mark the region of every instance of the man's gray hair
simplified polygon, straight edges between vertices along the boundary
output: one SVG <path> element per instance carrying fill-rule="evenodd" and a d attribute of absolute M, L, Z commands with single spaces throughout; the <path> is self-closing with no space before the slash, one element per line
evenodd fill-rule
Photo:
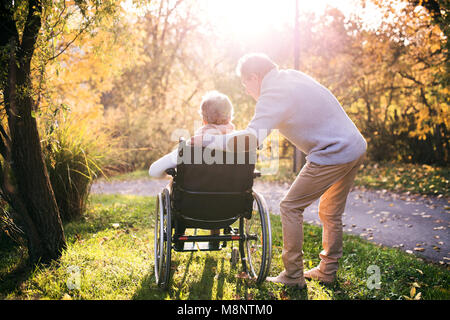
<path fill-rule="evenodd" d="M 239 77 L 244 78 L 249 76 L 254 73 L 262 77 L 264 77 L 268 72 L 274 68 L 278 69 L 278 65 L 273 62 L 266 54 L 262 53 L 249 53 L 240 58 L 236 69 L 236 73 Z"/>
<path fill-rule="evenodd" d="M 228 124 L 232 120 L 233 114 L 233 107 L 231 102 L 227 95 L 224 94 L 217 91 L 209 91 L 203 96 L 199 111 L 205 121 L 210 124 Z"/>

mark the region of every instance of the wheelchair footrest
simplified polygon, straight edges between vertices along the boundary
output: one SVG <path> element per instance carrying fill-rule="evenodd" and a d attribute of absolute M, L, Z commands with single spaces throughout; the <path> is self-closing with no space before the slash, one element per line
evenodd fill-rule
<path fill-rule="evenodd" d="M 215 251 L 223 249 L 222 248 L 222 244 L 214 245 L 208 242 L 183 242 L 184 246 L 182 250 L 174 250 L 183 252 L 184 251 Z"/>
<path fill-rule="evenodd" d="M 226 235 L 216 235 L 186 236 L 184 235 L 180 236 L 176 236 L 173 240 L 174 246 L 174 250 L 179 252 L 188 251 L 215 251 L 220 250 L 226 246 L 226 242 L 235 240 L 242 241 L 247 237 L 236 234 L 228 234 Z"/>

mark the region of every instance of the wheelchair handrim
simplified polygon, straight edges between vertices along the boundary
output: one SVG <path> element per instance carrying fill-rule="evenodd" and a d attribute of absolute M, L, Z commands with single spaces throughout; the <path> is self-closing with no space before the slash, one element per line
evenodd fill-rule
<path fill-rule="evenodd" d="M 246 246 L 247 260 L 249 264 L 249 272 L 251 277 L 257 279 L 257 282 L 260 282 L 264 280 L 269 272 L 271 260 L 271 235 L 270 220 L 266 211 L 266 207 L 264 203 L 262 203 L 261 199 L 258 194 L 254 194 L 254 200 L 256 204 L 257 209 L 261 226 L 260 234 L 257 235 L 259 240 L 261 240 L 261 246 L 262 252 L 259 261 L 255 261 L 253 257 L 252 251 L 254 248 L 251 241 L 246 240 Z M 253 221 L 246 220 L 246 233 L 249 233 L 248 227 L 250 223 L 254 223 L 257 216 L 252 216 Z M 260 262 L 259 270 L 255 271 L 255 264 Z"/>

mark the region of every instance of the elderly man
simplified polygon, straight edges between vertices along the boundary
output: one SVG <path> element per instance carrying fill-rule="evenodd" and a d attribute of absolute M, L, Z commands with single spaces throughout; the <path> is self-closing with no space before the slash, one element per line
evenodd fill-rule
<path fill-rule="evenodd" d="M 276 129 L 306 155 L 306 163 L 282 200 L 280 206 L 283 236 L 283 245 L 282 258 L 285 270 L 276 277 L 267 277 L 269 281 L 302 288 L 306 286 L 305 278 L 315 279 L 327 284 L 334 282 L 338 268 L 338 259 L 342 257 L 343 245 L 342 215 L 345 209 L 346 199 L 358 170 L 363 160 L 367 146 L 366 141 L 340 104 L 330 91 L 308 75 L 295 70 L 279 70 L 277 65 L 264 54 L 248 54 L 241 58 L 236 71 L 246 91 L 256 102 L 255 113 L 247 129 L 220 138 L 212 143 L 221 148 L 237 135 L 256 136 L 258 145 L 262 142 L 272 129 Z M 323 250 L 320 254 L 320 265 L 304 273 L 303 266 L 303 210 L 320 197 L 319 216 L 323 225 L 322 242 Z"/>

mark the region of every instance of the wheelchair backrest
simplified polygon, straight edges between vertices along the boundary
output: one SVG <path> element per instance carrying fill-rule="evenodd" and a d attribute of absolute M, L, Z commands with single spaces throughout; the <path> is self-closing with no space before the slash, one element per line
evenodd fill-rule
<path fill-rule="evenodd" d="M 253 199 L 252 197 L 253 175 L 256 159 L 256 151 L 250 152 L 227 152 L 203 147 L 191 146 L 181 143 L 179 149 L 177 171 L 173 187 L 175 208 L 182 216 L 199 221 L 224 221 L 251 212 Z"/>

